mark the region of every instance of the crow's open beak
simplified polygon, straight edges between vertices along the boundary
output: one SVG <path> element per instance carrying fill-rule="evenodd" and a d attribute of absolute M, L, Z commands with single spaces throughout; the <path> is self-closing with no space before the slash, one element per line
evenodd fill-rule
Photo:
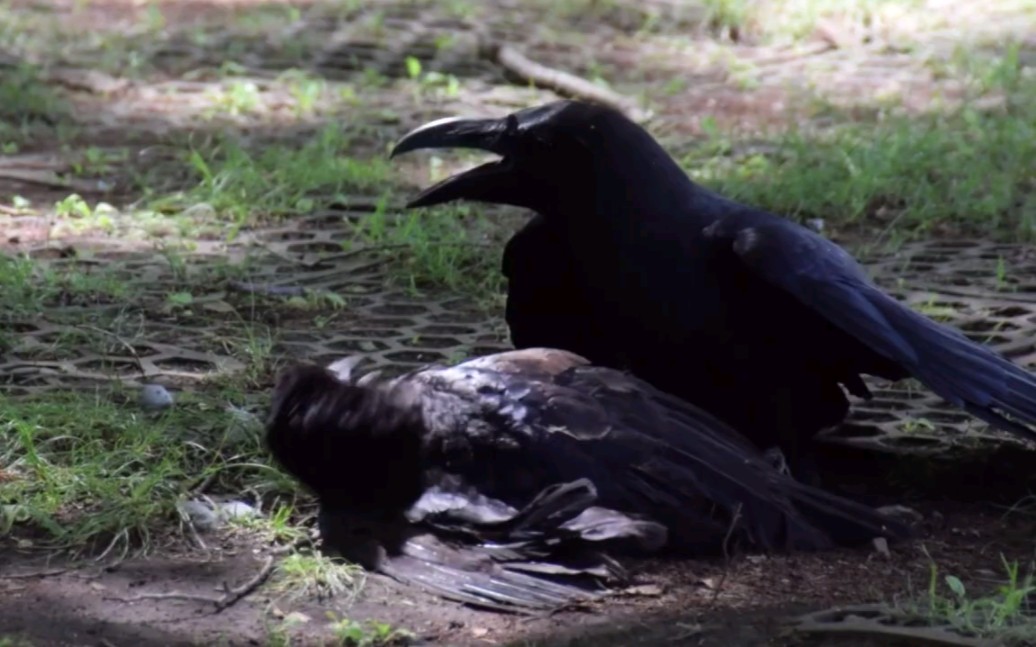
<path fill-rule="evenodd" d="M 392 150 L 390 157 L 416 150 L 435 148 L 465 148 L 482 150 L 504 156 L 508 155 L 512 148 L 511 130 L 515 126 L 506 119 L 477 119 L 445 118 L 420 126 L 403 137 Z M 506 159 L 484 164 L 446 179 L 422 192 L 407 204 L 408 208 L 431 206 L 460 199 L 494 202 L 509 202 L 516 185 L 509 175 L 513 165 Z"/>

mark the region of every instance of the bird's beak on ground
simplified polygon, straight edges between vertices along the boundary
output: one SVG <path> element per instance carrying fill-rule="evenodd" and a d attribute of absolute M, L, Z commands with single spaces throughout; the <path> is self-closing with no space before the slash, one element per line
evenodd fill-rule
<path fill-rule="evenodd" d="M 510 152 L 507 119 L 471 119 L 447 118 L 428 123 L 410 132 L 399 141 L 391 152 L 390 157 L 416 150 L 434 148 L 472 148 L 505 156 Z M 484 164 L 446 179 L 422 192 L 407 204 L 408 208 L 425 207 L 460 199 L 492 201 L 505 201 L 511 190 L 508 174 L 511 168 L 510 161 L 504 160 Z"/>

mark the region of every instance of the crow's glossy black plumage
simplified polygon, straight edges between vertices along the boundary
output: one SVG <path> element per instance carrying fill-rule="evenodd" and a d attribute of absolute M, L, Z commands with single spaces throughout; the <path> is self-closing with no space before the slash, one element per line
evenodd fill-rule
<path fill-rule="evenodd" d="M 621 371 L 589 365 L 584 358 L 559 350 L 528 349 L 482 357 L 451 367 L 429 367 L 386 382 L 353 383 L 318 367 L 293 367 L 279 381 L 268 426 L 268 445 L 280 463 L 321 498 L 321 531 L 334 541 L 349 542 L 348 526 L 374 518 L 379 528 L 404 517 L 457 550 L 462 545 L 490 560 L 505 561 L 509 573 L 560 569 L 583 574 L 610 570 L 594 550 L 660 550 L 698 556 L 743 547 L 758 550 L 814 550 L 866 542 L 877 536 L 902 537 L 908 533 L 902 524 L 867 507 L 799 483 L 772 467 L 752 444 L 708 414 Z M 406 577 L 399 558 L 419 556 L 395 523 L 390 553 L 372 563 Z M 454 586 L 448 578 L 438 580 L 440 590 Z"/>
<path fill-rule="evenodd" d="M 805 441 L 822 429 L 839 424 L 849 412 L 847 393 L 870 398 L 863 374 L 896 380 L 914 376 L 943 398 L 987 422 L 1030 440 L 1036 438 L 1036 378 L 990 349 L 909 309 L 876 287 L 851 256 L 835 244 L 786 218 L 723 197 L 693 182 L 648 132 L 611 108 L 565 100 L 489 120 L 446 119 L 419 128 L 402 138 L 392 154 L 423 148 L 470 147 L 498 153 L 502 159 L 454 176 L 421 193 L 410 205 L 425 206 L 460 199 L 525 206 L 539 215 L 509 243 L 503 267 L 510 283 L 506 320 L 517 348 L 548 344 L 577 351 L 596 364 L 626 368 L 654 385 L 711 411 L 763 447 L 778 445 L 794 461 Z M 561 316 L 569 308 L 576 316 Z"/>

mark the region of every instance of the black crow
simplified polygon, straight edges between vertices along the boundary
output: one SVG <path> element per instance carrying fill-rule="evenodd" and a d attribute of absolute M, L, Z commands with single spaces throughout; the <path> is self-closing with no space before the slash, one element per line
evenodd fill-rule
<path fill-rule="evenodd" d="M 468 147 L 494 152 L 503 158 L 451 177 L 421 193 L 409 206 L 428 206 L 459 199 L 515 205 L 537 211 L 537 218 L 509 242 L 503 267 L 510 283 L 506 320 L 517 348 L 551 344 L 578 352 L 595 364 L 625 368 L 659 388 L 701 406 L 764 447 L 779 446 L 794 465 L 805 442 L 821 430 L 841 423 L 850 410 L 846 393 L 869 399 L 862 374 L 893 380 L 915 377 L 942 397 L 988 423 L 1030 440 L 1036 438 L 1036 380 L 1034 376 L 955 330 L 927 319 L 878 289 L 848 252 L 813 231 L 772 213 L 734 201 L 694 183 L 647 131 L 613 109 L 583 102 L 561 101 L 517 112 L 500 119 L 443 119 L 411 131 L 395 147 L 393 155 L 424 148 Z"/>
<path fill-rule="evenodd" d="M 316 494 L 320 502 L 319 523 L 325 544 L 374 568 L 460 596 L 476 589 L 484 599 L 500 602 L 490 581 L 471 585 L 469 578 L 482 576 L 459 567 L 468 552 L 495 564 L 494 581 L 504 581 L 505 574 L 615 575 L 616 569 L 597 551 L 703 555 L 741 548 L 757 550 L 816 550 L 863 543 L 877 537 L 902 538 L 910 531 L 900 522 L 870 508 L 794 481 L 771 466 L 753 445 L 712 416 L 624 372 L 590 365 L 581 357 L 559 350 L 527 349 L 477 358 L 452 367 L 427 367 L 392 380 L 352 379 L 350 365 L 339 371 L 306 365 L 289 368 L 277 382 L 267 429 L 268 446 L 281 465 Z M 430 535 L 438 549 L 454 551 L 428 567 Z M 524 600 L 525 581 L 508 583 L 511 598 Z M 420 529 L 427 544 L 416 545 L 413 538 Z"/>

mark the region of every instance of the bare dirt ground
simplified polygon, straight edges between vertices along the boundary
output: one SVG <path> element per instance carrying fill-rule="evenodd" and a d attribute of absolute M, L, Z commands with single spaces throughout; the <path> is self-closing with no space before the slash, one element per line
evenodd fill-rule
<path fill-rule="evenodd" d="M 993 583 L 1002 571 L 1002 560 L 1025 560 L 1031 557 L 1032 521 L 1003 520 L 1003 513 L 990 507 L 924 503 L 923 510 L 937 518 L 916 542 L 894 547 L 888 556 L 869 550 L 786 556 L 745 556 L 726 563 L 707 561 L 688 563 L 645 562 L 632 565 L 637 580 L 629 593 L 590 608 L 537 617 L 511 616 L 466 608 L 371 575 L 359 597 L 344 611 L 336 602 L 295 601 L 262 590 L 220 613 L 209 604 L 161 598 L 171 594 L 212 596 L 225 583 L 235 586 L 252 578 L 260 570 L 262 548 L 248 545 L 227 546 L 216 555 L 166 555 L 120 563 L 115 567 L 42 564 L 22 554 L 8 552 L 3 560 L 1 632 L 31 637 L 32 645 L 268 645 L 269 636 L 262 618 L 301 613 L 317 622 L 331 607 L 357 620 L 373 619 L 409 629 L 430 645 L 622 645 L 626 644 L 727 645 L 796 644 L 827 645 L 892 645 L 893 636 L 859 637 L 833 623 L 821 623 L 831 634 L 796 634 L 788 621 L 815 609 L 908 598 L 910 581 L 916 593 L 927 589 L 932 561 L 946 573 L 975 573 Z M 316 642 L 319 626 L 303 633 Z"/>
<path fill-rule="evenodd" d="M 815 609 L 903 599 L 927 589 L 932 563 L 944 574 L 971 575 L 970 586 L 994 586 L 1003 573 L 1003 560 L 1029 563 L 1033 557 L 1033 520 L 993 504 L 941 501 L 928 491 L 903 500 L 926 516 L 921 536 L 884 554 L 872 548 L 815 555 L 737 557 L 729 562 L 637 563 L 635 587 L 597 606 L 532 618 L 479 612 L 371 575 L 354 601 L 298 599 L 262 586 L 225 610 L 176 596 L 218 596 L 224 587 L 245 584 L 261 570 L 271 548 L 241 533 L 222 536 L 206 550 L 187 547 L 125 562 L 74 563 L 44 558 L 22 546 L 8 546 L 0 555 L 0 636 L 20 637 L 37 646 L 332 644 L 326 628 L 327 612 L 360 621 L 373 620 L 409 630 L 425 643 L 448 645 L 888 645 L 893 636 L 852 632 L 858 623 L 816 622 L 817 633 L 792 632 L 788 619 Z M 139 55 L 162 63 L 137 75 L 107 74 L 72 38 L 47 67 L 49 82 L 61 87 L 81 128 L 76 147 L 127 148 L 142 167 L 164 137 L 229 128 L 259 137 L 283 136 L 316 127 L 281 105 L 276 92 L 264 93 L 262 116 L 202 117 L 211 102 L 206 73 L 230 55 L 270 75 L 298 58 L 329 77 L 351 78 L 370 68 L 393 80 L 405 76 L 405 56 L 418 54 L 427 67 L 462 77 L 466 90 L 456 96 L 415 103 L 390 85 L 367 88 L 362 113 L 336 115 L 370 125 L 355 150 L 374 154 L 410 126 L 443 114 L 491 114 L 557 96 L 548 91 L 506 84 L 507 74 L 477 54 L 478 20 L 460 10 L 416 8 L 406 3 L 360 3 L 330 19 L 304 3 L 293 20 L 276 19 L 244 36 L 230 27 L 250 11 L 280 6 L 252 1 L 72 2 L 11 2 L 16 11 L 48 13 L 82 38 L 131 31 L 160 14 L 162 29 Z M 702 133 L 706 119 L 725 130 L 758 133 L 792 122 L 823 124 L 823 101 L 866 112 L 889 106 L 912 113 L 930 109 L 934 99 L 957 100 L 965 90 L 921 62 L 917 50 L 935 54 L 977 41 L 976 47 L 1015 37 L 1036 48 L 1032 19 L 1023 3 L 929 2 L 932 18 L 920 26 L 892 16 L 863 28 L 835 19 L 819 24 L 811 36 L 786 45 L 760 45 L 723 29 L 702 29 L 700 6 L 690 3 L 651 1 L 639 9 L 620 2 L 601 14 L 565 13 L 549 24 L 522 3 L 500 0 L 490 34 L 497 41 L 515 43 L 541 61 L 588 78 L 600 73 L 627 97 L 650 91 L 656 131 L 679 147 Z M 61 257 L 61 249 L 133 250 L 155 259 L 140 241 L 91 231 L 59 232 L 53 214 L 15 215 L 0 222 L 4 249 Z M 136 195 L 118 176 L 108 190 L 66 179 L 19 181 L 10 173 L 0 177 L 0 196 L 21 195 L 36 204 L 53 204 L 75 190 L 89 200 L 127 202 Z M 452 325 L 467 349 L 498 347 L 499 336 L 444 301 L 403 326 Z M 66 163 L 58 142 L 43 138 L 26 142 L 18 154 L 21 165 L 48 174 Z M 278 350 L 311 358 L 335 351 L 329 341 L 308 342 L 307 320 L 277 319 L 298 344 Z M 398 167 L 411 186 L 427 183 L 426 160 L 402 160 Z M 362 316 L 336 322 L 324 333 L 347 345 Z M 646 11 L 669 25 L 649 38 L 640 34 Z M 446 357 L 430 348 L 413 352 L 400 363 L 412 364 Z M 286 616 L 297 620 L 289 644 L 276 630 Z M 214 254 L 229 253 L 216 236 L 200 236 Z M 189 330 L 172 343 L 183 349 L 199 339 Z M 372 316 L 386 317 L 385 303 L 371 297 Z M 309 252 L 281 246 L 276 253 L 297 259 Z M 428 45 L 447 32 L 454 36 L 450 48 Z M 381 359 L 390 364 L 399 348 L 386 342 Z M 173 377 L 166 384 L 190 389 L 195 379 Z M 191 41 L 188 34 L 206 28 L 216 37 Z M 301 53 L 287 47 L 294 41 L 306 41 Z M 1029 357 L 1031 343 L 1014 354 Z M 313 244 L 335 240 L 333 231 Z M 227 296 L 213 289 L 213 303 Z M 453 312 L 459 320 L 435 319 Z"/>

